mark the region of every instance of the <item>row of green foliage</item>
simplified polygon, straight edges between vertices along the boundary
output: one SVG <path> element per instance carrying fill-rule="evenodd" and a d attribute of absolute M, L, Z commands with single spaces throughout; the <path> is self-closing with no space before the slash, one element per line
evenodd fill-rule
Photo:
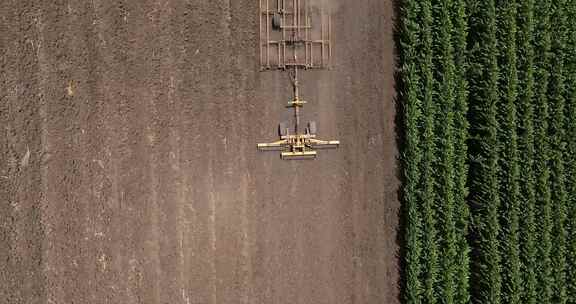
<path fill-rule="evenodd" d="M 460 303 L 469 301 L 469 247 L 466 237 L 468 227 L 467 184 L 467 156 L 468 122 L 466 118 L 468 93 L 466 77 L 467 70 L 466 55 L 467 27 L 464 0 L 445 1 L 406 1 L 402 9 L 403 18 L 401 40 L 402 81 L 403 85 L 402 96 L 404 102 L 405 140 L 403 152 L 404 166 L 404 209 L 406 229 L 405 240 L 405 277 L 404 300 L 409 303 Z"/>
<path fill-rule="evenodd" d="M 551 37 L 551 73 L 549 90 L 550 126 L 548 134 L 550 145 L 551 191 L 553 224 L 552 229 L 553 248 L 551 253 L 552 271 L 553 276 L 551 277 L 553 294 L 549 303 L 565 304 L 568 300 L 566 275 L 567 267 L 566 253 L 567 233 L 566 225 L 567 215 L 567 203 L 568 193 L 566 192 L 565 157 L 567 119 L 565 110 L 566 86 L 565 68 L 567 35 L 566 0 L 552 0 Z"/>
<path fill-rule="evenodd" d="M 422 217 L 420 213 L 421 198 L 420 183 L 420 167 L 422 160 L 420 123 L 422 116 L 422 103 L 420 99 L 421 81 L 418 59 L 419 53 L 420 26 L 418 16 L 419 10 L 418 1 L 407 1 L 403 8 L 403 20 L 401 34 L 401 60 L 402 64 L 401 69 L 403 89 L 399 92 L 404 103 L 405 143 L 403 149 L 404 177 L 403 208 L 405 216 L 403 221 L 406 227 L 404 273 L 405 282 L 404 287 L 404 297 L 407 303 L 421 303 L 423 285 L 421 282 L 422 268 L 421 264 L 423 247 L 422 240 Z"/>
<path fill-rule="evenodd" d="M 548 137 L 548 129 L 550 117 L 549 113 L 548 96 L 549 78 L 550 80 L 551 35 L 550 14 L 551 0 L 536 1 L 535 9 L 538 13 L 535 19 L 534 45 L 535 49 L 535 74 L 537 81 L 535 87 L 535 97 L 534 101 L 535 107 L 535 162 L 537 209 L 537 223 L 538 265 L 538 296 L 542 303 L 550 303 L 553 294 L 552 267 L 551 257 L 552 251 L 552 204 L 550 184 L 550 170 L 549 166 L 550 152 Z"/>
<path fill-rule="evenodd" d="M 499 13 L 498 20 L 500 30 L 498 34 L 500 77 L 500 97 L 498 119 L 500 123 L 499 137 L 498 141 L 500 145 L 500 176 L 499 181 L 501 200 L 502 204 L 500 213 L 502 226 L 501 237 L 502 285 L 503 303 L 518 304 L 522 303 L 521 295 L 522 285 L 520 246 L 520 155 L 517 128 L 518 83 L 517 36 L 517 4 L 515 0 L 508 0 L 498 5 L 497 9 Z"/>
<path fill-rule="evenodd" d="M 534 171 L 535 158 L 535 125 L 534 118 L 535 109 L 533 101 L 535 95 L 534 88 L 535 84 L 534 65 L 535 56 L 533 43 L 534 35 L 534 0 L 526 0 L 521 3 L 518 12 L 518 28 L 517 43 L 519 83 L 523 89 L 518 91 L 518 113 L 519 155 L 521 166 L 520 176 L 522 177 L 521 188 L 522 215 L 520 223 L 521 227 L 521 252 L 522 270 L 521 283 L 523 290 L 521 299 L 524 304 L 538 304 L 538 291 L 537 266 L 538 259 L 536 217 L 536 179 Z"/>
<path fill-rule="evenodd" d="M 467 145 L 469 124 L 467 119 L 468 107 L 468 82 L 466 77 L 468 69 L 467 52 L 468 27 L 466 9 L 466 0 L 453 0 L 452 14 L 453 32 L 453 43 L 455 70 L 454 131 L 454 141 L 455 157 L 454 161 L 455 171 L 455 195 L 456 220 L 457 255 L 455 263 L 457 288 L 456 294 L 455 303 L 468 303 L 470 299 L 469 289 L 470 285 L 469 281 L 470 275 L 470 260 L 469 256 L 470 250 L 467 239 L 469 219 L 469 210 L 467 202 L 468 192 L 467 182 L 468 180 L 468 150 Z"/>
<path fill-rule="evenodd" d="M 405 237 L 404 299 L 406 303 L 576 303 L 576 20 L 576 0 L 421 0 L 405 0 L 402 9 L 401 47 L 402 83 L 401 97 L 404 102 L 405 141 L 403 145 Z"/>
<path fill-rule="evenodd" d="M 477 6 L 471 7 L 469 23 L 472 44 L 470 48 L 469 59 L 471 64 L 470 73 L 470 134 L 471 138 L 469 148 L 471 158 L 470 169 L 470 186 L 471 192 L 469 197 L 474 220 L 471 229 L 471 243 L 473 247 L 472 271 L 471 276 L 474 282 L 472 296 L 482 303 L 500 303 L 502 284 L 502 267 L 500 251 L 501 247 L 500 239 L 501 235 L 500 218 L 501 199 L 499 182 L 501 177 L 499 139 L 500 124 L 498 107 L 500 106 L 499 81 L 499 64 L 498 21 L 495 0 L 480 1 Z"/>
<path fill-rule="evenodd" d="M 566 154 L 566 190 L 569 194 L 567 200 L 568 224 L 568 241 L 567 258 L 568 262 L 567 267 L 567 293 L 568 303 L 572 304 L 576 304 L 576 194 L 576 95 L 576 21 L 576 0 L 567 0 L 566 19 L 568 23 L 567 32 L 565 71 L 566 77 L 566 113 L 567 123 L 566 132 L 567 143 Z"/>

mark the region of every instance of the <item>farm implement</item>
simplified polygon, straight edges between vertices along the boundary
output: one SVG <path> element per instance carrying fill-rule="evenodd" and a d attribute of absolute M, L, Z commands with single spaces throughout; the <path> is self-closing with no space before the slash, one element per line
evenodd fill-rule
<path fill-rule="evenodd" d="M 289 73 L 293 90 L 293 98 L 285 107 L 293 109 L 294 115 L 293 125 L 289 127 L 288 123 L 280 123 L 278 127 L 279 140 L 271 143 L 261 143 L 257 145 L 260 151 L 280 151 L 281 158 L 286 160 L 316 159 L 318 149 L 326 149 L 337 148 L 341 143 L 337 140 L 322 140 L 317 138 L 317 122 L 311 121 L 302 129 L 301 118 L 301 110 L 307 102 L 301 99 L 300 95 L 299 70 L 324 69 L 329 67 L 332 52 L 330 15 L 323 14 L 322 9 L 317 7 L 311 7 L 306 0 L 260 0 L 260 63 L 261 71 L 279 70 Z M 319 28 L 312 26 L 312 16 L 317 17 Z"/>

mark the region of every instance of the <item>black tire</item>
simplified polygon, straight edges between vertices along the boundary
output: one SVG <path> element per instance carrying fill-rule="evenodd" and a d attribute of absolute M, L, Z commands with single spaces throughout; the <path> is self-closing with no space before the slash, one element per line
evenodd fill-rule
<path fill-rule="evenodd" d="M 279 136 L 286 136 L 288 132 L 287 124 L 285 122 L 281 122 L 278 127 L 278 130 Z"/>
<path fill-rule="evenodd" d="M 316 135 L 317 131 L 317 126 L 315 121 L 310 121 L 308 124 L 308 126 L 309 134 L 314 135 Z"/>
<path fill-rule="evenodd" d="M 272 17 L 272 26 L 274 30 L 280 30 L 281 28 L 281 16 L 278 14 L 274 14 Z"/>

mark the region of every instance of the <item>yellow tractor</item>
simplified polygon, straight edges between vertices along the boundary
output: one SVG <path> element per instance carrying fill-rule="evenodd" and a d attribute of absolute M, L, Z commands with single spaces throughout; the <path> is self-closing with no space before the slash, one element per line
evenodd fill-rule
<path fill-rule="evenodd" d="M 301 134 L 290 134 L 284 123 L 281 123 L 279 127 L 280 131 L 280 140 L 272 143 L 264 143 L 258 144 L 258 148 L 263 151 L 281 151 L 281 158 L 285 160 L 315 159 L 317 155 L 316 149 L 335 148 L 339 146 L 340 142 L 336 140 L 327 141 L 316 139 L 316 134 L 312 131 L 316 122 L 310 122 L 308 127 L 306 129 L 305 133 Z"/>
<path fill-rule="evenodd" d="M 306 0 L 290 1 L 280 1 L 260 0 L 260 65 L 262 71 L 276 69 L 291 72 L 293 89 L 293 99 L 286 107 L 294 109 L 294 125 L 292 129 L 285 123 L 281 123 L 278 130 L 280 139 L 274 142 L 257 144 L 260 151 L 281 151 L 281 158 L 287 160 L 312 159 L 316 158 L 318 149 L 338 148 L 341 143 L 337 140 L 323 140 L 317 139 L 317 127 L 315 122 L 311 121 L 303 131 L 300 127 L 300 111 L 307 102 L 300 99 L 298 75 L 299 70 L 323 69 L 328 67 L 331 56 L 331 24 L 329 15 L 325 16 L 318 9 L 315 16 L 321 21 L 319 30 L 313 31 L 311 24 L 311 9 L 309 4 Z M 317 34 L 321 37 L 312 37 Z"/>
<path fill-rule="evenodd" d="M 285 123 L 280 123 L 278 129 L 280 140 L 270 143 L 264 143 L 258 144 L 258 149 L 265 151 L 281 151 L 281 158 L 285 160 L 291 160 L 312 159 L 316 158 L 317 154 L 316 149 L 337 148 L 341 143 L 336 140 L 321 140 L 316 138 L 317 128 L 316 122 L 310 121 L 304 131 L 300 133 L 300 123 L 299 110 L 306 102 L 298 99 L 298 94 L 295 99 L 287 105 L 295 109 L 295 118 L 294 133 L 291 134 L 289 126 Z"/>

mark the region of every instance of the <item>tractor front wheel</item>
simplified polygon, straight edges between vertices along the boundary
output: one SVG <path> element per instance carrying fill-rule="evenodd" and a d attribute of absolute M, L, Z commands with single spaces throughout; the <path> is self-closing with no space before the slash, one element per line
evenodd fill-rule
<path fill-rule="evenodd" d="M 279 136 L 283 137 L 288 135 L 288 128 L 286 123 L 285 122 L 281 122 L 279 125 L 278 130 Z"/>

